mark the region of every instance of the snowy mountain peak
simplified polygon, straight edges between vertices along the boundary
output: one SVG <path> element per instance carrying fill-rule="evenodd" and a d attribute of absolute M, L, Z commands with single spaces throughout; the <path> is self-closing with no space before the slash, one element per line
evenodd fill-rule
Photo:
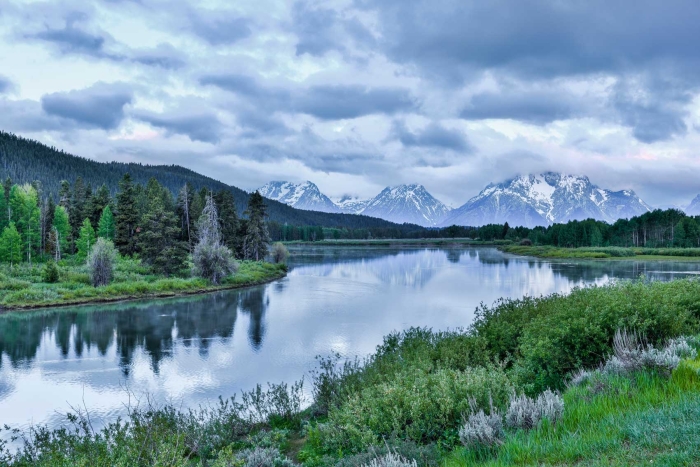
<path fill-rule="evenodd" d="M 685 211 L 688 215 L 697 216 L 695 215 L 700 215 L 700 195 L 697 195 L 685 209 Z"/>
<path fill-rule="evenodd" d="M 341 212 L 352 214 L 358 214 L 362 212 L 370 201 L 369 199 L 364 199 L 354 196 L 349 195 L 345 195 L 338 199 L 334 199 L 334 202 Z"/>
<path fill-rule="evenodd" d="M 378 195 L 368 202 L 361 214 L 378 217 L 398 223 L 411 223 L 426 226 L 436 226 L 451 209 L 435 198 L 421 184 L 405 184 L 386 188 Z"/>
<path fill-rule="evenodd" d="M 322 194 L 317 186 L 313 183 L 309 181 L 301 183 L 295 183 L 283 181 L 273 181 L 268 183 L 259 189 L 260 194 L 266 198 L 281 202 L 298 209 L 335 213 L 340 212 L 340 209 L 326 195 Z"/>
<path fill-rule="evenodd" d="M 613 222 L 619 218 L 626 218 L 649 211 L 649 207 L 630 190 L 624 190 L 615 192 L 597 187 L 585 176 L 546 172 L 541 174 L 521 175 L 499 184 L 489 184 L 484 190 L 461 207 L 454 210 L 440 225 L 448 225 L 455 224 L 476 226 L 491 223 L 501 223 L 508 222 L 513 225 L 536 226 L 592 218 Z"/>

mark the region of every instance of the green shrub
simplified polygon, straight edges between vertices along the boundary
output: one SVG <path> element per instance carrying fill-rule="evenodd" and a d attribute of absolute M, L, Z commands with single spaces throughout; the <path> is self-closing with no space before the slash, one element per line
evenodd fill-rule
<path fill-rule="evenodd" d="M 43 282 L 50 283 L 57 283 L 59 280 L 59 271 L 57 266 L 54 261 L 48 261 L 45 265 L 42 274 L 42 278 Z"/>
<path fill-rule="evenodd" d="M 26 288 L 7 294 L 2 303 L 9 305 L 27 303 L 35 303 L 52 302 L 58 299 L 59 297 L 58 293 L 53 289 L 43 288 Z"/>
<path fill-rule="evenodd" d="M 441 369 L 431 372 L 405 365 L 403 370 L 393 375 L 391 379 L 383 383 L 369 386 L 350 396 L 343 404 L 329 412 L 328 422 L 319 426 L 322 448 L 330 452 L 340 451 L 354 453 L 363 451 L 367 446 L 378 444 L 383 438 L 394 435 L 399 438 L 422 442 L 436 441 L 442 439 L 455 442 L 462 415 L 470 411 L 470 400 L 474 400 L 479 407 L 488 407 L 491 397 L 496 406 L 504 407 L 513 388 L 503 369 L 496 367 L 470 368 L 464 371 Z"/>
<path fill-rule="evenodd" d="M 535 394 L 548 388 L 559 389 L 563 387 L 566 375 L 580 368 L 593 367 L 612 352 L 612 341 L 617 329 L 634 329 L 647 337 L 653 345 L 666 339 L 698 330 L 698 310 L 700 306 L 700 280 L 681 280 L 666 283 L 635 281 L 573 290 L 568 296 L 554 294 L 547 297 L 512 300 L 501 300 L 493 307 L 482 306 L 476 313 L 476 318 L 471 330 L 472 334 L 484 339 L 488 351 L 498 359 L 515 359 L 514 368 L 519 380 L 528 393 Z"/>

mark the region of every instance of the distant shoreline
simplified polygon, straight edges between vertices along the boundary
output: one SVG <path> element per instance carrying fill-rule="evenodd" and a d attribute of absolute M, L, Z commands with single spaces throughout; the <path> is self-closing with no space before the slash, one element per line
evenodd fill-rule
<path fill-rule="evenodd" d="M 563 248 L 552 246 L 527 246 L 510 244 L 512 245 L 501 245 L 497 248 L 503 252 L 519 256 L 546 259 L 608 260 L 621 261 L 673 261 L 700 262 L 700 248 L 644 248 L 622 247 L 595 247 Z"/>
<path fill-rule="evenodd" d="M 440 246 L 451 245 L 474 246 L 493 246 L 508 245 L 513 242 L 500 240 L 494 241 L 483 241 L 464 238 L 422 238 L 420 239 L 351 239 L 331 240 L 329 239 L 317 241 L 286 241 L 281 243 L 290 246 L 298 245 L 311 246 L 368 246 L 372 247 L 385 246 Z"/>

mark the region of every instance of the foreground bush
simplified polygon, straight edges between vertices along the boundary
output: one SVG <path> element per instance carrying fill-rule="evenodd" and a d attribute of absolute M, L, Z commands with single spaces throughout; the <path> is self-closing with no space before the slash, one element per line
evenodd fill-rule
<path fill-rule="evenodd" d="M 329 412 L 328 422 L 319 427 L 323 448 L 328 451 L 358 452 L 364 450 L 366 446 L 377 444 L 385 437 L 394 435 L 400 438 L 421 442 L 435 441 L 447 436 L 456 439 L 462 416 L 471 410 L 470 401 L 480 407 L 488 407 L 491 399 L 497 407 L 504 407 L 513 388 L 504 371 L 497 366 L 470 368 L 463 371 L 444 369 L 428 372 L 406 364 L 404 369 L 385 382 L 365 387 L 360 391 L 352 395 L 336 409 Z"/>
<path fill-rule="evenodd" d="M 568 296 L 554 294 L 547 297 L 499 300 L 494 307 L 483 306 L 477 310 L 475 321 L 469 333 L 483 340 L 487 353 L 498 360 L 510 359 L 513 363 L 514 375 L 528 394 L 535 395 L 549 388 L 560 389 L 564 387 L 567 375 L 581 368 L 590 368 L 599 364 L 601 358 L 612 353 L 614 333 L 621 328 L 634 329 L 646 336 L 651 345 L 661 344 L 667 339 L 697 331 L 700 314 L 700 280 L 679 280 L 665 283 L 636 281 L 573 290 Z"/>
<path fill-rule="evenodd" d="M 281 242 L 277 242 L 272 245 L 271 255 L 273 263 L 279 264 L 280 263 L 285 263 L 289 256 L 289 252 L 285 245 Z"/>
<path fill-rule="evenodd" d="M 104 286 L 109 284 L 112 279 L 114 271 L 114 264 L 117 257 L 117 253 L 113 243 L 100 237 L 91 249 L 87 259 L 87 263 L 91 282 L 94 287 Z"/>

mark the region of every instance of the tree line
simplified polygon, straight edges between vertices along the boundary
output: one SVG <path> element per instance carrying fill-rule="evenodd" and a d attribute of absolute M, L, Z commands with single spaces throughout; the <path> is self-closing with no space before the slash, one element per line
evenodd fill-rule
<path fill-rule="evenodd" d="M 222 246 L 238 259 L 262 260 L 267 254 L 270 241 L 266 220 L 267 208 L 262 196 L 258 192 L 250 194 L 244 216 L 239 216 L 232 192 L 224 188 L 214 192 L 204 188 L 197 190 L 189 183 L 184 184 L 175 196 L 153 177 L 144 185 L 135 183 L 127 172 L 120 180 L 116 193 L 113 197 L 105 184 L 95 190 L 79 176 L 72 184 L 65 180 L 61 182 L 57 198 L 45 191 L 41 182 L 37 181 L 30 184 L 14 184 L 9 177 L 3 182 L 0 197 L 0 260 L 13 264 L 52 258 L 57 261 L 67 257 L 84 261 L 99 238 L 113 242 L 119 253 L 125 256 L 137 256 L 156 272 L 168 275 L 177 274 L 184 270 L 188 255 L 203 254 L 219 254 L 215 251 Z"/>
<path fill-rule="evenodd" d="M 700 247 L 700 216 L 690 216 L 677 209 L 662 210 L 658 209 L 627 219 L 620 219 L 612 224 L 592 219 L 571 221 L 564 224 L 554 224 L 550 226 L 530 228 L 522 227 L 511 227 L 507 224 L 491 224 L 476 228 L 451 227 L 440 231 L 444 233 L 453 232 L 466 237 L 477 238 L 488 241 L 497 240 L 507 240 L 520 241 L 527 238 L 535 244 L 563 247 L 591 247 L 608 246 L 631 247 L 679 247 L 683 248 Z"/>

